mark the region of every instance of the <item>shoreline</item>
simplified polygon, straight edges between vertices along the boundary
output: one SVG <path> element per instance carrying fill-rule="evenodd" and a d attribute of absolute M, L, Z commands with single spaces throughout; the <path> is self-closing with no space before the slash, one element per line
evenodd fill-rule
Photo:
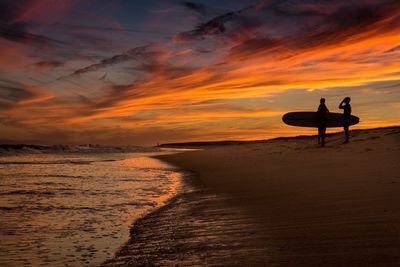
<path fill-rule="evenodd" d="M 341 134 L 328 141 L 326 148 L 320 149 L 310 137 L 302 137 L 249 144 L 218 146 L 204 150 L 156 157 L 193 174 L 184 178 L 184 183 L 194 183 L 194 190 L 180 193 L 168 204 L 140 219 L 132 226 L 130 241 L 123 246 L 113 259 L 106 262 L 101 266 L 137 266 L 150 265 L 173 266 L 177 265 L 254 266 L 398 266 L 400 262 L 398 251 L 400 244 L 400 204 L 398 165 L 395 159 L 400 153 L 400 127 L 357 131 L 349 145 L 340 145 L 343 138 Z"/>
<path fill-rule="evenodd" d="M 237 244 L 237 240 L 248 227 L 257 228 L 258 222 L 244 210 L 235 208 L 227 208 L 231 200 L 229 196 L 221 196 L 209 192 L 197 183 L 195 174 L 187 174 L 184 179 L 188 189 L 180 192 L 166 204 L 134 222 L 130 230 L 131 239 L 116 252 L 113 258 L 102 263 L 101 267 L 131 266 L 234 266 L 238 264 L 237 258 L 232 258 L 232 249 L 236 250 L 236 257 L 245 258 L 252 256 L 247 262 L 256 265 L 262 264 L 265 253 L 271 253 L 266 242 L 255 235 L 251 238 L 247 238 L 247 245 Z M 209 239 L 213 239 L 213 243 L 209 243 Z M 214 230 L 218 229 L 217 235 Z"/>
<path fill-rule="evenodd" d="M 317 139 L 317 133 L 312 135 L 299 135 L 293 136 L 275 137 L 267 139 L 251 140 L 232 140 L 210 141 L 199 141 L 176 143 L 170 143 L 160 144 L 159 148 L 164 148 L 169 149 L 167 148 L 178 149 L 195 149 L 207 147 L 223 146 L 236 145 L 241 145 L 256 144 L 267 143 L 277 141 L 289 140 L 304 139 Z M 366 131 L 395 130 L 400 128 L 400 125 L 390 126 L 374 128 L 362 129 L 354 129 L 350 130 L 351 134 L 356 135 Z M 334 132 L 326 132 L 326 138 L 333 137 L 338 135 L 342 135 L 344 134 L 342 130 Z"/>
<path fill-rule="evenodd" d="M 63 154 L 3 156 L 1 160 L 1 203 L 0 212 L 4 219 L 0 224 L 1 250 L 0 266 L 44 265 L 59 266 L 98 266 L 104 261 L 113 257 L 115 252 L 130 238 L 129 229 L 134 221 L 163 205 L 176 195 L 181 183 L 181 172 L 166 163 L 148 156 L 162 154 L 158 153 L 102 154 L 91 155 L 85 154 L 67 155 Z"/>

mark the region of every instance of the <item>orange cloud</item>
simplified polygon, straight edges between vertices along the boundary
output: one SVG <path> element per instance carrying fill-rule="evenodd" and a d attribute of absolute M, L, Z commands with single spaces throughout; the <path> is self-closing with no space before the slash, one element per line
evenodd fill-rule
<path fill-rule="evenodd" d="M 252 139 L 312 133 L 312 129 L 291 128 L 282 124 L 281 117 L 285 112 L 292 110 L 314 110 L 319 97 L 325 96 L 332 112 L 342 97 L 349 95 L 353 97 L 355 114 L 363 117 L 359 127 L 383 126 L 395 123 L 400 117 L 395 111 L 398 106 L 392 99 L 400 98 L 400 50 L 398 46 L 400 39 L 399 8 L 395 1 L 369 1 L 352 5 L 344 1 L 322 3 L 318 6 L 302 1 L 292 1 L 291 6 L 285 1 L 274 3 L 262 0 L 262 4 L 247 7 L 209 19 L 190 30 L 177 32 L 170 40 L 137 45 L 122 51 L 111 51 L 86 59 L 60 60 L 51 53 L 65 59 L 65 51 L 58 47 L 43 56 L 21 46 L 7 47 L 11 41 L 2 41 L 6 52 L 0 62 L 1 71 L 12 73 L 25 87 L 19 94 L 13 95 L 9 89 L 0 87 L 8 97 L 9 109 L 0 110 L 0 116 L 9 116 L 13 122 L 9 127 L 36 127 L 34 135 L 43 136 L 50 132 L 64 132 L 66 138 L 76 139 L 80 131 L 93 133 L 85 136 L 89 139 L 102 132 L 100 140 L 110 142 L 119 134 L 129 136 L 128 132 L 147 143 L 150 139 L 137 137 L 153 131 L 159 132 L 164 141 L 179 141 L 177 136 L 183 140 L 230 138 L 228 139 Z M 46 8 L 38 4 L 15 19 L 25 21 L 33 19 Z M 206 7 L 201 7 L 199 14 L 207 16 Z M 373 105 L 374 100 L 380 102 L 379 106 Z M 12 70 L 6 69 L 9 61 Z M 277 25 L 272 25 L 274 21 L 282 22 Z M 22 62 L 13 62 L 14 57 Z"/>

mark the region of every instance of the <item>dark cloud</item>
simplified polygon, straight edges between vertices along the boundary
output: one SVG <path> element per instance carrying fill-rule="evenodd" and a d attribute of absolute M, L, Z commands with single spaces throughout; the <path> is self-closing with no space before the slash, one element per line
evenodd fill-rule
<path fill-rule="evenodd" d="M 385 52 L 385 53 L 389 53 L 393 52 L 398 51 L 400 50 L 400 45 L 396 46 L 386 51 Z"/>
<path fill-rule="evenodd" d="M 57 40 L 41 35 L 31 33 L 24 29 L 28 28 L 28 24 L 24 23 L 13 23 L 6 25 L 0 25 L 0 37 L 12 41 L 32 45 L 52 45 L 61 44 L 61 42 Z"/>
<path fill-rule="evenodd" d="M 35 63 L 35 66 L 38 68 L 42 68 L 46 69 L 51 68 L 55 68 L 63 65 L 64 63 L 60 61 L 54 60 L 43 60 L 45 61 L 40 61 Z"/>
<path fill-rule="evenodd" d="M 201 14 L 202 15 L 207 15 L 207 7 L 205 5 L 198 3 L 186 1 L 182 3 L 183 6 L 191 10 Z"/>
<path fill-rule="evenodd" d="M 35 96 L 33 93 L 23 88 L 15 87 L 10 86 L 0 85 L 0 94 L 1 98 L 3 101 L 16 102 L 32 98 Z"/>
<path fill-rule="evenodd" d="M 260 32 L 256 35 L 251 35 L 244 38 L 238 43 L 234 45 L 230 51 L 230 56 L 240 58 L 249 56 L 251 54 L 256 56 L 260 53 L 269 53 L 271 49 L 280 49 L 280 51 L 292 52 L 300 50 L 315 48 L 321 46 L 331 46 L 350 41 L 354 41 L 369 37 L 374 35 L 381 34 L 400 25 L 400 5 L 395 1 L 368 2 L 326 1 L 322 1 L 318 2 L 319 9 L 315 9 L 315 1 L 283 1 L 276 4 L 271 5 L 263 11 L 275 17 L 270 21 L 266 20 L 258 29 L 265 29 L 264 32 Z M 271 22 L 281 26 L 272 27 Z"/>
<path fill-rule="evenodd" d="M 332 14 L 328 16 L 318 25 L 314 27 L 314 28 L 306 38 L 302 38 L 298 37 L 300 44 L 313 46 L 314 44 L 325 43 L 337 44 L 337 43 L 359 35 L 364 36 L 372 30 L 371 34 L 381 33 L 388 27 L 395 27 L 395 24 L 391 24 L 390 19 L 394 15 L 399 16 L 400 6 L 397 2 L 391 1 L 386 1 L 376 4 L 365 4 L 361 3 L 342 6 L 337 8 Z M 377 32 L 377 28 L 382 31 Z"/>
<path fill-rule="evenodd" d="M 95 71 L 111 66 L 129 61 L 147 62 L 149 60 L 149 56 L 151 56 L 152 52 L 148 50 L 149 46 L 145 44 L 145 46 L 136 47 L 125 52 L 102 60 L 98 63 L 93 64 L 76 70 L 70 75 L 68 77 L 85 74 L 86 73 Z M 58 79 L 66 78 L 66 77 L 62 77 Z"/>
<path fill-rule="evenodd" d="M 305 20 L 310 19 L 315 19 L 319 17 L 324 17 L 332 15 L 338 9 L 342 7 L 351 6 L 355 6 L 360 5 L 360 1 L 362 5 L 369 5 L 380 1 L 374 0 L 371 1 L 367 0 L 362 1 L 352 0 L 340 0 L 336 1 L 324 0 L 307 0 L 303 1 L 299 0 L 279 0 L 277 1 L 271 1 L 271 4 L 264 11 L 269 13 L 268 15 L 276 16 L 286 18 L 292 20 L 292 21 L 298 18 Z"/>
<path fill-rule="evenodd" d="M 0 81 L 0 109 L 5 110 L 3 109 L 8 109 L 15 106 L 16 105 L 20 102 L 26 100 L 34 99 L 37 95 L 33 92 L 32 91 L 25 88 L 21 85 L 17 83 L 11 82 Z"/>
<path fill-rule="evenodd" d="M 12 1 L 6 0 L 0 0 L 0 8 L 1 12 L 0 21 L 1 24 L 7 24 L 12 23 L 15 19 L 23 10 L 25 5 L 29 3 L 31 1 L 27 0 Z"/>
<path fill-rule="evenodd" d="M 217 17 L 205 23 L 199 25 L 194 29 L 190 31 L 186 32 L 179 33 L 175 38 L 176 40 L 181 41 L 190 41 L 203 38 L 208 35 L 217 35 L 222 33 L 225 32 L 226 28 L 225 23 L 232 20 L 238 16 L 235 12 L 230 12 L 223 15 Z"/>
<path fill-rule="evenodd" d="M 246 16 L 246 12 L 252 12 L 257 10 L 261 10 L 269 5 L 269 1 L 260 1 L 256 4 L 247 6 L 239 10 L 235 11 L 228 12 L 224 14 L 218 16 L 204 23 L 199 24 L 193 30 L 177 34 L 174 38 L 179 41 L 192 41 L 202 39 L 207 36 L 220 35 L 227 32 L 227 23 L 233 23 L 232 28 L 233 32 L 241 29 L 239 28 L 245 28 L 251 25 L 251 26 L 258 25 L 258 19 L 254 17 Z"/>
<path fill-rule="evenodd" d="M 336 45 L 341 42 L 363 38 L 384 32 L 400 25 L 400 6 L 396 0 L 377 1 L 373 0 L 361 1 L 330 1 L 324 0 L 320 1 L 310 0 L 285 0 L 281 1 L 262 1 L 235 11 L 228 12 L 196 26 L 193 30 L 182 32 L 174 37 L 179 41 L 200 41 L 208 37 L 214 37 L 228 40 L 229 55 L 240 57 L 252 54 L 256 55 L 261 52 L 266 52 L 279 47 L 286 51 L 301 50 L 316 47 L 322 45 Z"/>
<path fill-rule="evenodd" d="M 260 51 L 269 52 L 271 52 L 271 50 L 281 48 L 279 47 L 283 46 L 282 41 L 283 40 L 276 40 L 267 37 L 263 38 L 256 38 L 246 39 L 242 42 L 240 44 L 236 45 L 229 50 L 229 54 L 238 56 L 243 57 L 247 57 L 256 54 Z"/>
<path fill-rule="evenodd" d="M 152 35 L 156 35 L 165 34 L 165 32 L 161 31 L 151 31 L 140 29 L 124 28 L 110 27 L 102 26 L 80 25 L 69 24 L 61 23 L 54 23 L 50 26 L 60 29 L 71 31 L 81 30 L 96 31 L 105 32 L 103 31 L 118 32 L 122 34 L 130 33 L 137 34 Z"/>
<path fill-rule="evenodd" d="M 18 18 L 26 9 L 33 0 L 20 0 L 16 1 L 0 0 L 0 8 L 1 12 L 0 23 L 0 37 L 12 41 L 22 43 L 30 45 L 53 45 L 60 44 L 61 42 L 52 38 L 43 35 L 37 34 L 30 32 L 29 28 L 33 25 L 31 22 L 23 21 L 19 21 Z"/>

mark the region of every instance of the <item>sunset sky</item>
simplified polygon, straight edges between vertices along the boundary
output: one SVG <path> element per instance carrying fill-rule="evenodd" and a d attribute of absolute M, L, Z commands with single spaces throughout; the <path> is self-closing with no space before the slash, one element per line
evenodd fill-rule
<path fill-rule="evenodd" d="M 342 1 L 316 0 L 223 1 L 125 0 L 0 0 L 0 143 L 91 143 L 153 145 L 157 143 L 184 141 L 234 139 L 247 140 L 313 133 L 313 130 L 284 125 L 281 120 L 283 114 L 290 111 L 312 111 L 317 109 L 320 97 L 325 97 L 330 112 L 339 112 L 338 105 L 345 95 L 352 98 L 353 114 L 361 118 L 360 128 L 399 125 L 400 119 L 400 0 L 346 0 Z"/>

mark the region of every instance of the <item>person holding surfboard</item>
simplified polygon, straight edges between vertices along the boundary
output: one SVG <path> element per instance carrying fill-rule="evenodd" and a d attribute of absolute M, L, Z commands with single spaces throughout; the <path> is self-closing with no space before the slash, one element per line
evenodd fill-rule
<path fill-rule="evenodd" d="M 344 144 L 349 143 L 349 130 L 351 115 L 351 107 L 350 103 L 351 99 L 350 97 L 345 97 L 339 105 L 339 109 L 343 109 L 343 126 L 345 133 L 345 139 Z"/>
<path fill-rule="evenodd" d="M 324 145 L 325 143 L 325 132 L 326 128 L 343 127 L 345 131 L 345 143 L 349 143 L 349 126 L 351 126 L 360 123 L 360 118 L 356 116 L 351 115 L 350 97 L 346 97 L 339 105 L 339 109 L 343 109 L 344 113 L 329 112 L 325 104 L 325 99 L 321 97 L 320 104 L 318 110 L 313 112 L 307 111 L 291 112 L 287 113 L 282 116 L 282 120 L 285 124 L 298 127 L 307 127 L 318 128 L 318 143 Z"/>
<path fill-rule="evenodd" d="M 325 139 L 326 129 L 327 119 L 327 115 L 329 112 L 329 111 L 325 104 L 325 98 L 321 98 L 320 100 L 320 104 L 318 108 L 317 114 L 318 134 L 318 144 L 321 144 L 321 146 L 325 146 Z"/>

